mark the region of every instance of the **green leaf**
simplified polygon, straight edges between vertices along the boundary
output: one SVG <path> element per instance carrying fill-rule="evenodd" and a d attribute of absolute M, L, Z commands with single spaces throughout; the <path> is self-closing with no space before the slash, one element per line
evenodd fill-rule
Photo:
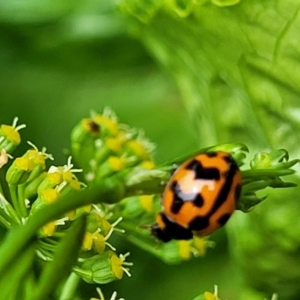
<path fill-rule="evenodd" d="M 136 31 L 141 39 L 159 62 L 172 73 L 180 89 L 184 103 L 195 126 L 201 147 L 235 140 L 258 148 L 267 147 L 295 149 L 295 141 L 300 139 L 299 104 L 300 63 L 298 58 L 300 45 L 298 35 L 300 24 L 299 12 L 300 4 L 295 0 L 279 1 L 242 1 L 237 5 L 221 8 L 207 1 L 203 3 L 194 1 L 194 5 L 190 14 L 184 18 L 178 17 L 176 4 L 166 0 L 159 3 L 153 0 L 147 11 L 141 9 L 147 1 L 122 0 L 121 5 L 124 11 L 141 20 L 147 20 L 146 24 L 135 20 Z M 227 3 L 231 1 L 217 1 Z M 192 2 L 187 0 L 182 2 Z"/>
<path fill-rule="evenodd" d="M 34 242 L 27 247 L 23 249 L 15 259 L 11 262 L 6 271 L 4 276 L 1 276 L 0 285 L 0 300 L 14 300 L 20 299 L 20 295 L 24 300 L 23 296 L 25 295 L 23 292 L 26 288 L 27 279 L 31 277 L 32 267 L 35 256 L 35 251 Z"/>
<path fill-rule="evenodd" d="M 70 274 L 72 267 L 76 262 L 79 250 L 82 244 L 82 241 L 85 230 L 86 221 L 86 217 L 87 216 L 83 215 L 73 223 L 71 227 L 67 231 L 63 239 L 58 245 L 53 258 L 53 261 L 49 262 L 44 269 L 43 273 L 42 273 L 36 290 L 32 299 L 37 299 L 35 300 L 43 299 L 47 299 L 53 291 L 55 291 L 60 283 Z"/>

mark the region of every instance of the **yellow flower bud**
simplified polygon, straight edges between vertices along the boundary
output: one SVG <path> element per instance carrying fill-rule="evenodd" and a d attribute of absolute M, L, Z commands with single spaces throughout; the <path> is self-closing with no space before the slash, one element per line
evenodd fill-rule
<path fill-rule="evenodd" d="M 34 165 L 33 161 L 28 158 L 23 156 L 24 157 L 19 157 L 15 159 L 13 163 L 9 168 L 6 174 L 6 179 L 8 183 L 12 185 L 16 185 L 24 183 L 29 178 L 30 174 L 34 167 Z"/>
<path fill-rule="evenodd" d="M 148 151 L 144 145 L 140 142 L 136 140 L 131 140 L 126 143 L 126 145 L 129 149 L 130 150 L 134 153 L 134 155 L 138 156 L 141 160 L 145 160 L 149 159 L 149 155 Z"/>
<path fill-rule="evenodd" d="M 20 135 L 18 131 L 15 127 L 8 125 L 1 125 L 1 127 L 0 128 L 3 135 L 4 136 L 11 142 L 17 145 L 20 144 L 21 140 Z"/>
<path fill-rule="evenodd" d="M 191 258 L 191 254 L 190 241 L 183 240 L 179 240 L 181 241 L 178 241 L 179 251 L 179 253 L 181 257 L 183 260 L 187 260 Z"/>
<path fill-rule="evenodd" d="M 99 126 L 100 124 L 100 132 L 102 129 L 105 133 L 105 131 L 110 134 L 110 135 L 115 136 L 117 135 L 119 131 L 119 127 L 118 123 L 114 120 L 110 118 L 106 117 L 102 115 L 95 115 L 93 119 Z"/>
<path fill-rule="evenodd" d="M 126 160 L 125 158 L 115 157 L 117 156 L 112 156 L 108 158 L 108 163 L 112 170 L 114 171 L 118 171 L 123 170 L 126 166 Z"/>
<path fill-rule="evenodd" d="M 154 195 L 142 195 L 144 196 L 140 196 L 139 199 L 142 206 L 145 211 L 150 212 L 153 210 L 153 201 Z"/>
<path fill-rule="evenodd" d="M 4 149 L 7 153 L 12 153 L 13 150 L 20 144 L 21 140 L 20 133 L 19 135 L 19 130 L 26 127 L 24 124 L 20 125 L 17 126 L 18 118 L 16 117 L 13 121 L 13 125 L 1 125 L 0 128 L 0 149 Z"/>
<path fill-rule="evenodd" d="M 116 153 L 120 152 L 122 150 L 122 146 L 123 142 L 122 139 L 118 138 L 107 138 L 105 141 L 106 146 L 111 150 Z"/>
<path fill-rule="evenodd" d="M 43 201 L 48 204 L 48 203 L 52 203 L 56 201 L 57 200 L 59 196 L 59 192 L 57 190 L 53 189 L 47 189 L 43 191 L 42 192 L 40 196 L 42 200 Z"/>
<path fill-rule="evenodd" d="M 218 300 L 217 296 L 216 296 L 213 294 L 209 292 L 205 292 L 204 295 L 204 299 L 207 300 Z"/>
<path fill-rule="evenodd" d="M 52 236 L 57 226 L 56 225 L 54 221 L 47 223 L 44 227 L 43 225 L 42 232 L 45 236 Z"/>

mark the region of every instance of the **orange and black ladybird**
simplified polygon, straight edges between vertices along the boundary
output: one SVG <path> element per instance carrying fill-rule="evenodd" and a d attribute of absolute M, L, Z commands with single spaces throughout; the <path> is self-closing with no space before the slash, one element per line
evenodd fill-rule
<path fill-rule="evenodd" d="M 163 211 L 157 215 L 155 224 L 151 226 L 151 230 L 152 234 L 163 242 L 167 242 L 173 239 L 180 240 L 186 240 L 190 239 L 195 235 L 204 236 L 212 233 L 226 223 L 236 208 L 237 202 L 239 198 L 241 190 L 242 178 L 241 173 L 237 164 L 229 153 L 221 151 L 201 153 L 188 160 L 176 169 L 167 185 L 163 194 L 162 201 Z"/>

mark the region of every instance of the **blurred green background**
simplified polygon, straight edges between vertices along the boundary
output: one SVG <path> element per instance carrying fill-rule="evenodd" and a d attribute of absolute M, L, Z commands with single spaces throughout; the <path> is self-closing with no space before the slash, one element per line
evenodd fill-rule
<path fill-rule="evenodd" d="M 117 113 L 121 121 L 144 130 L 147 136 L 157 144 L 156 156 L 159 161 L 196 148 L 197 143 L 181 103 L 177 89 L 172 79 L 156 65 L 141 43 L 129 34 L 124 19 L 108 1 L 80 1 L 75 3 L 67 0 L 62 5 L 59 0 L 47 5 L 37 1 L 29 1 L 22 3 L 18 1 L 1 1 L 0 6 L 0 58 L 1 122 L 10 124 L 14 116 L 19 116 L 20 122 L 26 123 L 27 127 L 22 134 L 24 140 L 32 140 L 39 146 L 45 145 L 62 164 L 62 149 L 69 147 L 69 134 L 73 126 L 83 117 L 89 116 L 91 109 L 100 112 L 108 105 Z M 179 135 L 182 139 L 181 143 L 176 142 Z"/>
<path fill-rule="evenodd" d="M 300 136 L 299 115 L 299 41 L 296 37 L 300 24 L 298 15 L 299 5 L 294 1 L 244 1 L 236 6 L 223 8 L 208 1 L 198 1 L 202 3 L 188 18 L 189 4 L 196 1 L 144 1 L 120 0 L 122 12 L 116 9 L 114 1 L 97 0 L 75 1 L 2 0 L 0 5 L 0 122 L 10 124 L 15 116 L 28 127 L 22 131 L 23 141 L 29 140 L 39 147 L 45 146 L 55 156 L 55 164 L 62 164 L 67 160 L 63 150 L 69 148 L 69 135 L 72 128 L 80 119 L 89 115 L 91 110 L 101 112 L 105 106 L 111 107 L 123 122 L 144 130 L 146 135 L 157 145 L 155 157 L 158 162 L 191 152 L 202 146 L 208 146 L 217 142 L 244 142 L 253 149 L 260 150 L 285 146 L 296 157 L 300 150 L 296 142 Z M 130 249 L 130 260 L 134 262 L 132 277 L 104 286 L 102 291 L 109 296 L 116 289 L 119 296 L 128 300 L 141 299 L 149 300 L 158 299 L 191 299 L 206 290 L 213 291 L 213 284 L 218 284 L 221 299 L 240 299 L 244 285 L 240 269 L 228 252 L 228 243 L 224 228 L 212 237 L 217 243 L 217 248 L 208 250 L 207 256 L 174 266 L 169 266 L 125 242 L 118 250 L 125 252 Z M 82 283 L 79 290 L 83 300 L 96 295 L 95 287 Z M 288 253 L 293 258 L 299 254 L 300 241 L 296 240 L 294 248 Z M 267 289 L 268 296 L 277 289 L 271 285 Z M 280 256 L 276 256 L 277 262 L 287 263 Z M 22 152 L 27 147 L 24 142 L 18 151 Z M 252 257 L 250 252 L 247 262 L 251 264 Z M 288 212 L 282 216 L 285 220 L 289 218 Z M 225 4 L 231 1 L 211 1 Z M 246 223 L 234 223 L 242 228 Z M 237 219 L 244 218 L 237 212 Z M 297 211 L 299 204 L 291 209 Z M 266 228 L 266 234 L 273 232 Z M 292 258 L 288 264 L 295 264 Z M 252 297 L 246 299 L 264 299 Z M 276 242 L 269 247 L 276 247 Z"/>

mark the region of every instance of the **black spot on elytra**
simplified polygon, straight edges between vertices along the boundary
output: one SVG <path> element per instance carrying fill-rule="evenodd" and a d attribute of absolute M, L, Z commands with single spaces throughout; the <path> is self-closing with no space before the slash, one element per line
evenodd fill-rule
<path fill-rule="evenodd" d="M 184 203 L 183 199 L 179 197 L 180 191 L 180 187 L 177 181 L 174 181 L 171 186 L 171 189 L 173 193 L 173 200 L 171 208 L 172 213 L 176 214 L 177 213 L 179 212 Z"/>
<path fill-rule="evenodd" d="M 218 180 L 220 179 L 220 173 L 218 169 L 213 167 L 207 168 L 203 167 L 201 163 L 198 160 L 194 159 L 186 166 L 186 169 L 191 170 L 195 172 L 195 179 Z"/>
<path fill-rule="evenodd" d="M 204 200 L 202 196 L 200 195 L 202 194 L 197 194 L 196 198 L 194 199 L 193 204 L 197 207 L 202 207 L 204 203 Z"/>
<path fill-rule="evenodd" d="M 204 229 L 208 227 L 209 225 L 209 218 L 206 216 L 200 217 L 202 216 L 197 216 L 190 222 L 189 226 L 190 230 L 195 231 L 199 231 Z"/>
<path fill-rule="evenodd" d="M 192 238 L 193 234 L 191 230 L 183 227 L 176 223 L 168 219 L 165 214 L 161 213 L 162 219 L 163 222 L 165 226 L 164 228 L 160 228 L 158 224 L 154 224 L 151 228 L 151 233 L 156 237 L 162 241 L 167 242 L 173 239 L 180 240 L 188 240 Z"/>
<path fill-rule="evenodd" d="M 237 171 L 236 166 L 236 164 L 230 164 L 228 172 L 226 174 L 226 178 L 225 182 L 220 191 L 216 199 L 212 208 L 208 214 L 207 217 L 209 217 L 213 215 L 222 205 L 227 199 L 229 193 L 232 187 L 233 179 Z"/>
<path fill-rule="evenodd" d="M 228 156 L 224 156 L 223 159 L 229 164 L 230 168 L 236 170 L 236 171 L 240 169 L 239 168 L 236 162 L 231 155 L 226 155 Z"/>
<path fill-rule="evenodd" d="M 229 219 L 231 215 L 232 214 L 227 213 L 229 214 L 225 214 L 221 216 L 218 220 L 218 223 L 222 226 L 226 224 Z"/>

